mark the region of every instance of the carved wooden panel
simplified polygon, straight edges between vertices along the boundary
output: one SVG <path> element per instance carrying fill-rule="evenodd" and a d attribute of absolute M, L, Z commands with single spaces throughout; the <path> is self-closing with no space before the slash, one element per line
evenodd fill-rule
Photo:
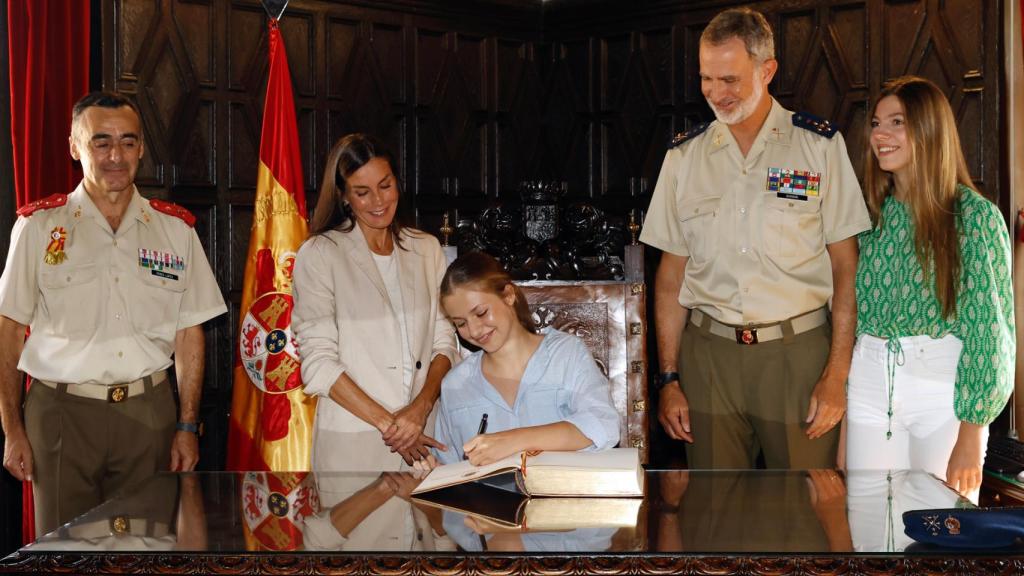
<path fill-rule="evenodd" d="M 570 197 L 585 198 L 612 216 L 624 218 L 630 209 L 646 210 L 670 135 L 712 117 L 699 88 L 697 46 L 701 29 L 728 0 L 626 2 L 607 0 L 533 2 L 417 0 L 292 0 L 281 24 L 293 79 L 308 204 L 313 207 L 327 149 L 339 136 L 355 130 L 374 133 L 394 149 L 404 190 L 402 208 L 420 227 L 436 232 L 446 210 L 454 222 L 475 217 L 495 201 L 516 202 L 519 182 L 541 179 L 565 182 Z M 257 0 L 102 0 L 103 86 L 133 94 L 141 109 L 147 147 L 138 178 L 144 194 L 179 201 L 202 216 L 203 241 L 233 312 L 208 324 L 209 359 L 202 413 L 210 432 L 203 442 L 202 465 L 217 468 L 222 463 L 238 302 L 251 217 L 267 67 L 265 15 Z M 1000 191 L 999 91 L 1001 3 L 966 0 L 785 0 L 752 4 L 765 11 L 776 33 L 780 70 L 771 88 L 783 105 L 833 118 L 843 131 L 855 167 L 860 171 L 869 103 L 887 77 L 908 73 L 925 75 L 947 90 L 956 111 L 970 168 L 979 185 L 1006 210 L 1009 199 Z"/>
<path fill-rule="evenodd" d="M 381 574 L 403 575 L 440 574 L 517 575 L 522 574 L 667 574 L 691 576 L 716 575 L 772 576 L 780 574 L 813 574 L 823 576 L 858 574 L 940 575 L 979 574 L 1014 575 L 1024 572 L 1024 561 L 1019 554 L 1003 557 L 991 554 L 951 554 L 943 558 L 926 556 L 838 555 L 769 555 L 757 556 L 718 554 L 691 555 L 662 553 L 644 554 L 546 554 L 490 552 L 486 554 L 458 552 L 442 553 L 405 553 L 389 552 L 367 553 L 297 554 L 264 552 L 239 554 L 189 553 L 175 551 L 161 554 L 125 553 L 119 554 L 70 552 L 63 554 L 42 554 L 16 553 L 0 561 L 0 573 L 25 574 L 56 573 L 105 574 L 224 574 L 301 574 L 318 575 Z"/>

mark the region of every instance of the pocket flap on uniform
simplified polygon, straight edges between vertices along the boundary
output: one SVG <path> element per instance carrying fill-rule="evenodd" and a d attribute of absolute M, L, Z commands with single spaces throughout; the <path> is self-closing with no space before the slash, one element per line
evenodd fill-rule
<path fill-rule="evenodd" d="M 53 289 L 74 286 L 84 284 L 92 281 L 97 278 L 95 264 L 89 264 L 72 267 L 67 267 L 51 270 L 45 270 L 41 272 L 40 279 L 41 287 Z"/>
<path fill-rule="evenodd" d="M 185 270 L 170 270 L 166 271 L 160 270 L 140 268 L 138 271 L 141 281 L 148 286 L 169 290 L 175 292 L 183 292 L 185 289 Z"/>
<path fill-rule="evenodd" d="M 715 213 L 720 205 L 721 197 L 703 197 L 696 199 L 688 200 L 684 201 L 679 204 L 679 215 L 680 221 L 684 222 L 697 217 Z"/>
<path fill-rule="evenodd" d="M 809 213 L 816 213 L 820 211 L 820 199 L 816 197 L 806 197 L 806 199 L 797 199 L 781 198 L 773 194 L 765 195 L 765 207 L 772 208 L 784 212 Z"/>

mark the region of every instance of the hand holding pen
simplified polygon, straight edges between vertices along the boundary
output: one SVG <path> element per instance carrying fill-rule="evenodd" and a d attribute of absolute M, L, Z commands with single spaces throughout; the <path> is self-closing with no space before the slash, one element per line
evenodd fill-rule
<path fill-rule="evenodd" d="M 478 429 L 477 436 L 485 434 L 487 429 L 488 421 L 488 414 L 484 413 L 481 418 L 481 420 Z M 464 450 L 463 460 L 469 460 L 468 455 Z"/>

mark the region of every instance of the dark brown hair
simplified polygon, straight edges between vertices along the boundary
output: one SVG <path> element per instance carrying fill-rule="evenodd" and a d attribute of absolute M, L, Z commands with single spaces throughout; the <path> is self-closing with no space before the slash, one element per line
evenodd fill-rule
<path fill-rule="evenodd" d="M 536 326 L 526 298 L 519 287 L 515 285 L 510 275 L 495 258 L 483 252 L 469 252 L 458 257 L 447 269 L 440 286 L 440 296 L 442 300 L 453 293 L 456 288 L 465 287 L 478 291 L 492 293 L 500 297 L 504 296 L 506 286 L 512 285 L 515 296 L 514 307 L 518 322 L 531 333 L 536 333 Z"/>
<path fill-rule="evenodd" d="M 141 115 L 137 107 L 131 99 L 124 95 L 116 92 L 106 91 L 94 91 L 83 96 L 73 105 L 71 121 L 71 132 L 73 136 L 77 126 L 85 110 L 92 107 L 97 107 L 111 109 L 117 109 L 123 107 L 127 107 L 133 111 L 141 124 Z M 139 138 L 142 139 L 142 134 L 139 134 Z"/>
<path fill-rule="evenodd" d="M 878 101 L 888 96 L 895 96 L 902 105 L 910 154 L 909 169 L 911 180 L 905 199 L 913 219 L 915 252 L 927 280 L 934 275 L 935 293 L 945 318 L 952 318 L 955 314 L 961 271 L 960 240 L 958 230 L 960 185 L 975 189 L 963 155 L 953 113 L 945 94 L 931 81 L 916 76 L 904 76 L 885 82 Z M 866 141 L 864 188 L 868 209 L 875 227 L 881 227 L 881 211 L 885 198 L 894 192 L 895 182 L 892 174 L 881 169 L 871 147 L 871 126 L 869 122 Z"/>
<path fill-rule="evenodd" d="M 328 155 L 316 205 L 311 219 L 310 236 L 319 235 L 333 229 L 349 232 L 357 225 L 350 206 L 344 199 L 347 189 L 347 179 L 375 157 L 386 160 L 393 173 L 395 168 L 393 156 L 381 143 L 371 136 L 359 133 L 354 133 L 343 137 L 335 143 Z M 401 248 L 401 239 L 404 228 L 397 213 L 389 228 L 395 242 Z"/>

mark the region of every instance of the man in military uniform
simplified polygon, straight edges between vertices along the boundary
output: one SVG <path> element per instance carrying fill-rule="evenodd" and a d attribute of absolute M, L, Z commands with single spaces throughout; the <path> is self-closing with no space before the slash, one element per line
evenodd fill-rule
<path fill-rule="evenodd" d="M 843 139 L 827 121 L 785 110 L 766 91 L 777 68 L 771 29 L 762 15 L 748 9 L 730 9 L 716 16 L 701 35 L 699 57 L 702 92 L 718 119 L 678 136 L 667 153 L 653 196 L 640 240 L 663 251 L 655 282 L 656 335 L 661 367 L 659 420 L 671 437 L 687 441 L 688 464 L 693 468 L 751 468 L 760 449 L 769 468 L 830 468 L 835 462 L 839 424 L 845 411 L 845 383 L 850 364 L 856 323 L 854 285 L 857 254 L 856 235 L 871 225 Z M 831 301 L 831 323 L 826 305 Z"/>
<path fill-rule="evenodd" d="M 204 337 L 201 324 L 227 310 L 195 230 L 193 215 L 172 203 L 143 199 L 133 184 L 144 147 L 139 113 L 130 100 L 115 93 L 92 93 L 82 98 L 73 108 L 70 155 L 82 164 L 84 179 L 72 194 L 57 194 L 22 208 L 13 230 L 9 254 L 0 283 L 0 417 L 5 435 L 4 467 L 20 480 L 31 480 L 35 497 L 37 534 L 43 534 L 100 503 L 113 493 L 150 476 L 156 469 L 192 470 L 198 459 L 198 411 L 204 367 Z M 167 372 L 173 359 L 179 398 L 177 412 Z M 33 378 L 22 408 L 19 370 Z"/>

